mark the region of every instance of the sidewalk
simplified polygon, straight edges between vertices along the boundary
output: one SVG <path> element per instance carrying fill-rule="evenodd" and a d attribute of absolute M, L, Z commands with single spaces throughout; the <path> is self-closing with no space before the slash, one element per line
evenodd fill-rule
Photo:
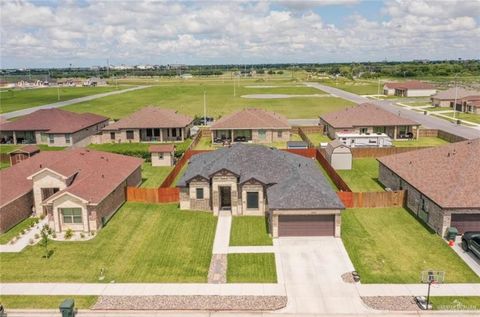
<path fill-rule="evenodd" d="M 17 253 L 22 251 L 26 246 L 30 245 L 29 241 L 32 239 L 36 242 L 34 244 L 38 243 L 39 240 L 34 238 L 35 234 L 40 234 L 41 228 L 48 222 L 46 218 L 45 218 L 35 225 L 35 227 L 22 236 L 22 237 L 13 244 L 8 243 L 4 245 L 0 245 L 0 253 Z"/>
<path fill-rule="evenodd" d="M 425 284 L 357 284 L 356 286 L 360 296 L 426 296 L 428 286 Z M 431 290 L 431 296 L 480 296 L 480 284 L 475 284 L 446 284 L 432 285 Z"/>

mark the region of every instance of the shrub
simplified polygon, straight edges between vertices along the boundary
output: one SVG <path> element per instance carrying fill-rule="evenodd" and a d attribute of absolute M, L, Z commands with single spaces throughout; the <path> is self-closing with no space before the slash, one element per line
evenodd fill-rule
<path fill-rule="evenodd" d="M 26 233 L 26 230 L 24 228 L 21 232 L 22 235 Z"/>
<path fill-rule="evenodd" d="M 65 233 L 64 238 L 68 240 L 68 239 L 72 238 L 73 234 L 73 230 L 69 228 L 70 229 L 67 229 Z"/>
<path fill-rule="evenodd" d="M 80 233 L 80 238 L 82 239 L 86 238 L 85 237 L 84 233 Z"/>
<path fill-rule="evenodd" d="M 40 220 L 38 219 L 40 218 L 35 218 L 34 223 L 34 224 L 38 224 Z"/>
<path fill-rule="evenodd" d="M 40 236 L 37 232 L 34 236 L 35 239 L 39 239 Z"/>
<path fill-rule="evenodd" d="M 96 232 L 94 231 L 92 231 L 90 232 L 91 236 L 95 236 Z"/>
<path fill-rule="evenodd" d="M 44 216 L 46 215 L 42 214 L 39 216 L 40 220 L 42 220 L 46 217 Z"/>
<path fill-rule="evenodd" d="M 53 233 L 52 234 L 52 238 L 56 239 L 55 238 L 57 237 L 55 232 Z"/>
<path fill-rule="evenodd" d="M 34 243 L 34 239 L 30 238 L 29 240 L 29 244 L 33 245 Z"/>

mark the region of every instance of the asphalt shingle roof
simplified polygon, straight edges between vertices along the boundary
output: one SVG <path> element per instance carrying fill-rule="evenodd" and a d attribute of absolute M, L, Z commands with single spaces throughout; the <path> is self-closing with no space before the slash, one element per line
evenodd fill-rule
<path fill-rule="evenodd" d="M 290 127 L 286 117 L 277 113 L 260 109 L 248 108 L 225 116 L 214 122 L 211 128 L 212 130 L 219 129 L 289 129 Z"/>
<path fill-rule="evenodd" d="M 131 129 L 140 128 L 183 128 L 190 124 L 194 120 L 189 116 L 181 114 L 172 109 L 167 109 L 150 106 L 141 109 L 124 118 L 123 118 L 116 122 L 107 126 L 102 130 L 115 130 L 133 128 Z"/>

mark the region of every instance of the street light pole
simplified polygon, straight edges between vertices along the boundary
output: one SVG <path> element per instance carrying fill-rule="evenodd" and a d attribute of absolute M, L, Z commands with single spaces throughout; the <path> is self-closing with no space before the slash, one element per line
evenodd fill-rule
<path fill-rule="evenodd" d="M 58 102 L 60 100 L 60 96 L 59 87 L 57 83 L 57 98 Z"/>
<path fill-rule="evenodd" d="M 206 116 L 206 90 L 204 90 L 204 125 L 207 125 Z"/>
<path fill-rule="evenodd" d="M 456 110 L 457 104 L 458 92 L 457 75 L 456 73 L 455 78 L 455 95 L 453 108 L 454 108 L 453 117 L 455 120 L 456 116 Z"/>

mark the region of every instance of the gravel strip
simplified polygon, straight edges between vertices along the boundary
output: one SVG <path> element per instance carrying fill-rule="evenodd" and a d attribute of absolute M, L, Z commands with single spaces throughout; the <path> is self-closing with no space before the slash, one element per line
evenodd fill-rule
<path fill-rule="evenodd" d="M 208 278 L 208 283 L 218 284 L 221 283 L 226 283 L 227 281 L 227 260 L 228 262 L 227 254 L 213 254 L 210 265 L 209 269 Z"/>
<path fill-rule="evenodd" d="M 361 297 L 364 303 L 369 307 L 373 309 L 379 310 L 394 311 L 419 311 L 420 309 L 415 301 L 414 297 L 408 296 L 371 296 L 367 297 Z"/>
<path fill-rule="evenodd" d="M 195 310 L 218 311 L 264 311 L 277 310 L 285 307 L 287 303 L 287 296 L 213 296 L 199 295 L 197 296 L 101 296 L 92 308 L 94 310 Z"/>

